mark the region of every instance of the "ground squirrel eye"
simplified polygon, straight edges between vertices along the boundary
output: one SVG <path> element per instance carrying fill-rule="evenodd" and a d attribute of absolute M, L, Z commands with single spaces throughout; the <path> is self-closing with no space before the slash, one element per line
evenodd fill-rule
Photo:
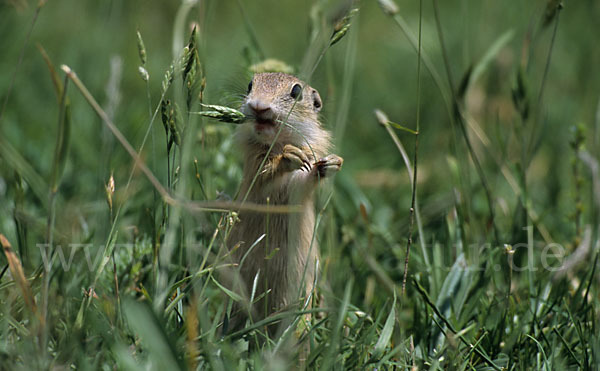
<path fill-rule="evenodd" d="M 251 92 L 252 88 L 252 81 L 250 81 L 248 85 L 247 94 L 249 94 Z"/>
<path fill-rule="evenodd" d="M 297 99 L 299 96 L 300 98 L 298 99 L 302 99 L 301 96 L 302 88 L 299 84 L 295 84 L 292 88 L 290 95 L 292 98 Z"/>

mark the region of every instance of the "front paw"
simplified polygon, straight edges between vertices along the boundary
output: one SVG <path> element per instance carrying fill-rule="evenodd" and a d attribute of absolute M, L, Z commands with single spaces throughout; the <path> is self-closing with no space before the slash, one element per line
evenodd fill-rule
<path fill-rule="evenodd" d="M 288 171 L 300 170 L 310 172 L 312 168 L 308 157 L 303 150 L 290 144 L 288 144 L 283 147 L 282 157 Z"/>
<path fill-rule="evenodd" d="M 322 159 L 318 161 L 314 164 L 318 177 L 322 178 L 330 176 L 334 174 L 340 170 L 342 166 L 343 162 L 343 158 L 334 154 L 331 154 Z"/>

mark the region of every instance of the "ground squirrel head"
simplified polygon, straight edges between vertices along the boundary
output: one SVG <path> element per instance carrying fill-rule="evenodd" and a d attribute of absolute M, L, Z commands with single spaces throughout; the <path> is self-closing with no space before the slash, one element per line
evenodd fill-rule
<path fill-rule="evenodd" d="M 328 133 L 322 129 L 318 119 L 318 114 L 322 107 L 322 99 L 316 90 L 294 76 L 282 73 L 259 73 L 254 75 L 248 86 L 247 94 L 241 107 L 241 111 L 252 119 L 240 127 L 242 139 L 250 144 L 257 144 L 270 145 L 282 125 L 284 125 L 278 138 L 278 143 L 300 146 L 319 144 L 323 140 L 328 142 Z"/>

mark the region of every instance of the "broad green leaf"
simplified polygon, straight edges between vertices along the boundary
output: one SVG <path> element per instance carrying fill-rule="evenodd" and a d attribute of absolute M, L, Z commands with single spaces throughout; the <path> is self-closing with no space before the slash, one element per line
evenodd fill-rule
<path fill-rule="evenodd" d="M 162 325 L 160 320 L 146 303 L 131 301 L 124 301 L 124 312 L 131 329 L 140 337 L 142 346 L 147 352 L 148 356 L 152 361 L 156 369 L 165 370 L 174 370 L 183 369 L 182 365 L 176 360 L 178 359 L 173 340 L 169 339 Z"/>
<path fill-rule="evenodd" d="M 381 333 L 380 337 L 375 346 L 373 357 L 378 359 L 383 353 L 390 341 L 392 336 L 396 319 L 395 309 L 396 301 L 396 295 L 394 292 L 394 300 L 391 309 Z"/>

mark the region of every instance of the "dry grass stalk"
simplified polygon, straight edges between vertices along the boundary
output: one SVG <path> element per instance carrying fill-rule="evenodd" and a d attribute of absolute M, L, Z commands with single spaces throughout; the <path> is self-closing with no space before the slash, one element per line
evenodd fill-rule
<path fill-rule="evenodd" d="M 17 255 L 15 254 L 9 241 L 3 234 L 0 234 L 0 244 L 2 247 L 8 262 L 10 271 L 14 280 L 16 281 L 21 290 L 26 304 L 34 315 L 38 315 L 35 299 L 32 294 L 29 284 L 25 276 L 21 262 Z"/>

